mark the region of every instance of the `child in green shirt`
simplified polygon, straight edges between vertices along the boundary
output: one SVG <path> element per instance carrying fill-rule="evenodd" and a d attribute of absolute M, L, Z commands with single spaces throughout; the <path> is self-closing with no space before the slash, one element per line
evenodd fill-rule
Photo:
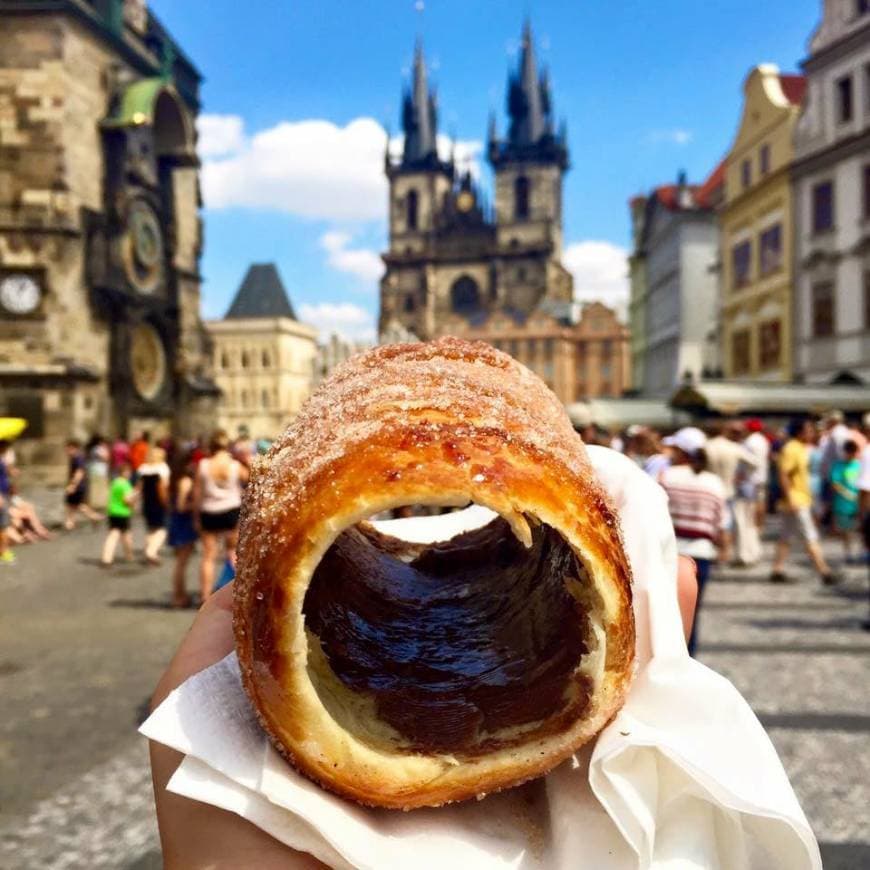
<path fill-rule="evenodd" d="M 133 561 L 133 543 L 130 525 L 133 505 L 138 495 L 131 482 L 132 469 L 128 463 L 124 463 L 119 470 L 118 476 L 114 478 L 110 485 L 107 509 L 109 532 L 103 544 L 101 562 L 102 566 L 107 567 L 113 563 L 118 541 L 122 542 L 127 561 Z"/>
<path fill-rule="evenodd" d="M 857 527 L 859 510 L 859 491 L 858 482 L 861 470 L 861 464 L 858 458 L 858 446 L 855 441 L 849 440 L 842 446 L 843 458 L 834 462 L 831 472 L 831 480 L 833 492 L 833 522 L 835 530 L 842 539 L 847 563 L 852 561 L 851 540 Z"/>

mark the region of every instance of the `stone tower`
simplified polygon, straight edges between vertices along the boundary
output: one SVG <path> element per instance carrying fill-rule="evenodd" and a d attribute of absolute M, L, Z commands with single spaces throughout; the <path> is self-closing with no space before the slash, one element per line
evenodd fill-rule
<path fill-rule="evenodd" d="M 495 173 L 495 210 L 490 208 L 473 175 L 438 155 L 436 100 L 428 85 L 422 45 L 416 45 L 412 84 L 403 96 L 402 124 L 405 138 L 401 159 L 394 159 L 387 152 L 385 169 L 389 182 L 389 249 L 383 256 L 387 268 L 381 283 L 380 335 L 407 329 L 423 340 L 441 334 L 451 318 L 459 317 L 475 326 L 501 310 L 524 321 L 535 310 L 565 317 L 571 307 L 573 279 L 559 261 L 562 241 L 561 184 L 569 162 L 564 130 L 554 134 L 549 84 L 535 62 L 531 29 L 525 25 L 519 70 L 509 76 L 508 93 L 509 132 L 504 142 L 498 139 L 494 118 L 490 121 L 489 158 Z"/>
<path fill-rule="evenodd" d="M 142 0 L 63 0 L 35 4 L 0 0 L 0 103 L 12 107 L 0 144 L 0 413 L 27 418 L 29 427 L 18 451 L 24 466 L 54 475 L 67 437 L 84 438 L 94 432 L 127 435 L 137 429 L 188 435 L 211 428 L 217 389 L 211 379 L 207 341 L 199 315 L 201 226 L 195 120 L 199 107 L 199 73 Z"/>

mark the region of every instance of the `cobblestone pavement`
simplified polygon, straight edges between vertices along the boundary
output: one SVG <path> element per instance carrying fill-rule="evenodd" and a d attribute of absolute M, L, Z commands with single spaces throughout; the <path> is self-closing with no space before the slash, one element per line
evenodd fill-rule
<path fill-rule="evenodd" d="M 161 867 L 144 744 L 135 732 L 154 684 L 191 619 L 191 613 L 168 611 L 168 565 L 153 570 L 137 564 L 102 571 L 95 563 L 103 531 L 82 530 L 19 552 L 19 564 L 0 571 L 0 868 L 118 868 L 144 870 Z M 846 582 L 834 591 L 821 588 L 801 561 L 795 560 L 796 585 L 770 586 L 764 570 L 722 570 L 710 583 L 701 618 L 701 660 L 735 682 L 768 728 L 822 847 L 827 870 L 870 868 L 870 636 L 859 629 L 860 620 L 866 613 L 866 569 L 849 568 Z"/>

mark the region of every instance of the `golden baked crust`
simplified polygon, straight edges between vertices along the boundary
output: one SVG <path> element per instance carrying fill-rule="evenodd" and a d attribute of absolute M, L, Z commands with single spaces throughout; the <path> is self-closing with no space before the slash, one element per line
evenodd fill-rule
<path fill-rule="evenodd" d="M 509 787 L 549 771 L 599 732 L 622 705 L 632 673 L 635 646 L 630 576 L 616 517 L 597 481 L 583 444 L 553 393 L 529 370 L 485 343 L 446 338 L 431 343 L 382 346 L 345 362 L 313 395 L 266 456 L 255 464 L 242 513 L 233 623 L 243 683 L 273 744 L 297 769 L 334 792 L 367 805 L 406 809 L 457 801 Z M 594 588 L 602 656 L 594 677 L 590 704 L 582 716 L 556 732 L 468 758 L 412 753 L 363 740 L 340 725 L 323 704 L 309 674 L 312 655 L 302 612 L 305 594 L 319 560 L 342 531 L 380 511 L 408 504 L 464 505 L 470 501 L 493 509 L 508 521 L 519 539 L 530 544 L 529 516 L 559 531 L 583 564 Z"/>

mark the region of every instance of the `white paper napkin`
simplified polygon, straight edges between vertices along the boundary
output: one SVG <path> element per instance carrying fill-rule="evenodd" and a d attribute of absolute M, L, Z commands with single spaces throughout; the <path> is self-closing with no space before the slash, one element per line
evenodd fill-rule
<path fill-rule="evenodd" d="M 187 755 L 167 786 L 171 791 L 236 812 L 279 840 L 332 866 L 359 870 L 473 868 L 624 870 L 631 867 L 671 870 L 697 868 L 821 870 L 818 846 L 774 749 L 753 712 L 729 681 L 687 656 L 676 597 L 676 548 L 663 491 L 624 456 L 602 448 L 590 448 L 589 454 L 620 515 L 626 547 L 633 571 L 639 671 L 624 707 L 596 741 L 540 781 L 477 801 L 409 812 L 366 809 L 326 792 L 298 774 L 273 750 L 257 722 L 242 688 L 235 654 L 194 676 L 170 695 L 139 730 L 145 735 Z M 410 540 L 441 540 L 486 521 L 486 510 L 473 507 L 458 514 L 384 522 L 381 527 Z"/>

